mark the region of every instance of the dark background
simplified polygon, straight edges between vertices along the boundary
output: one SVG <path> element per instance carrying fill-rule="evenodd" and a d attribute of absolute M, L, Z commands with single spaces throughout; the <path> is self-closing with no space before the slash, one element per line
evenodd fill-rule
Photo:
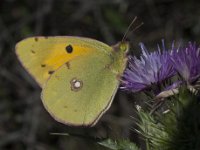
<path fill-rule="evenodd" d="M 184 43 L 188 41 L 194 41 L 199 42 L 200 32 L 200 1 L 179 0 L 175 1 L 171 0 L 1 0 L 0 3 L 0 149 L 22 150 L 24 149 L 31 150 L 78 149 L 104 149 L 95 142 L 101 139 L 109 137 L 115 139 L 124 138 L 128 138 L 135 142 L 141 146 L 143 142 L 133 130 L 135 126 L 134 119 L 130 117 L 135 115 L 134 102 L 143 100 L 141 95 L 124 92 L 119 90 L 112 106 L 95 127 L 91 128 L 78 128 L 66 126 L 54 121 L 46 111 L 43 106 L 40 99 L 40 94 L 41 90 L 35 82 L 21 66 L 15 55 L 14 47 L 17 42 L 29 36 L 42 35 L 48 36 L 53 35 L 69 35 L 89 37 L 99 40 L 111 45 L 121 40 L 128 26 L 135 16 L 139 16 L 135 26 L 144 21 L 144 25 L 130 35 L 129 38 L 131 42 L 131 53 L 136 55 L 140 54 L 139 42 L 144 42 L 148 48 L 152 50 L 156 48 L 157 43 L 161 43 L 161 39 L 165 39 L 165 43 L 169 48 L 173 40 Z M 52 132 L 67 133 L 71 133 L 72 136 L 51 135 Z"/>

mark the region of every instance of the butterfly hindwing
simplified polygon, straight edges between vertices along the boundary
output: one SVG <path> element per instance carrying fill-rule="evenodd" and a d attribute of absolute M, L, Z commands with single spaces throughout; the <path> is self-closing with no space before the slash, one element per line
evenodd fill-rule
<path fill-rule="evenodd" d="M 68 62 L 62 66 L 55 72 L 51 76 L 45 85 L 42 94 L 42 100 L 44 105 L 47 110 L 56 120 L 65 124 L 75 125 L 79 126 L 83 125 L 85 126 L 94 125 L 104 112 L 109 108 L 114 96 L 118 86 L 119 82 L 116 77 L 116 75 L 109 68 L 109 64 L 113 63 L 109 57 L 105 57 L 102 53 L 97 53 L 94 55 L 87 55 L 76 58 Z"/>

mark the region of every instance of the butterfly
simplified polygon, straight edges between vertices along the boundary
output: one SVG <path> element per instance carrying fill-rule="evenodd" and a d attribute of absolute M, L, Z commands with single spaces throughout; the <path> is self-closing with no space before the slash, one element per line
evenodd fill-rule
<path fill-rule="evenodd" d="M 109 109 L 118 88 L 120 81 L 120 76 L 122 75 L 127 63 L 127 57 L 126 55 L 129 49 L 129 42 L 122 41 L 112 47 L 108 45 L 96 40 L 88 38 L 71 36 L 54 36 L 48 37 L 38 36 L 24 39 L 16 44 L 16 53 L 21 63 L 24 67 L 33 77 L 42 89 L 41 97 L 43 104 L 46 109 L 55 120 L 64 124 L 75 126 L 94 126 L 105 112 Z"/>

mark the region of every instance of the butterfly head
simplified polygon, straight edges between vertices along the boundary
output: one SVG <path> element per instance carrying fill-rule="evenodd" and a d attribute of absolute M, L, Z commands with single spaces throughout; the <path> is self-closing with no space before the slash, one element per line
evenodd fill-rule
<path fill-rule="evenodd" d="M 117 45 L 112 46 L 115 52 L 122 53 L 123 54 L 127 54 L 127 53 L 129 50 L 129 42 L 125 41 L 122 41 L 116 44 Z"/>
<path fill-rule="evenodd" d="M 119 42 L 119 50 L 122 52 L 127 53 L 129 49 L 129 42 L 121 41 L 123 42 Z"/>

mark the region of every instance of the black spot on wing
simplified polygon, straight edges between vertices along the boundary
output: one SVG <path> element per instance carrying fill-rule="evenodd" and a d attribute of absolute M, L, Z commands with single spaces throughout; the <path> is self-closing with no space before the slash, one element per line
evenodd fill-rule
<path fill-rule="evenodd" d="M 47 73 L 49 74 L 53 74 L 55 71 L 52 70 Z"/>
<path fill-rule="evenodd" d="M 41 64 L 42 69 L 43 68 L 46 67 L 46 64 Z"/>
<path fill-rule="evenodd" d="M 72 45 L 67 45 L 65 49 L 67 53 L 72 53 L 73 52 L 73 48 Z"/>
<path fill-rule="evenodd" d="M 33 50 L 31 50 L 31 53 L 33 54 L 37 53 Z"/>
<path fill-rule="evenodd" d="M 67 68 L 70 69 L 70 62 L 67 62 L 65 63 Z"/>
<path fill-rule="evenodd" d="M 38 39 L 36 36 L 34 39 L 37 43 Z"/>

